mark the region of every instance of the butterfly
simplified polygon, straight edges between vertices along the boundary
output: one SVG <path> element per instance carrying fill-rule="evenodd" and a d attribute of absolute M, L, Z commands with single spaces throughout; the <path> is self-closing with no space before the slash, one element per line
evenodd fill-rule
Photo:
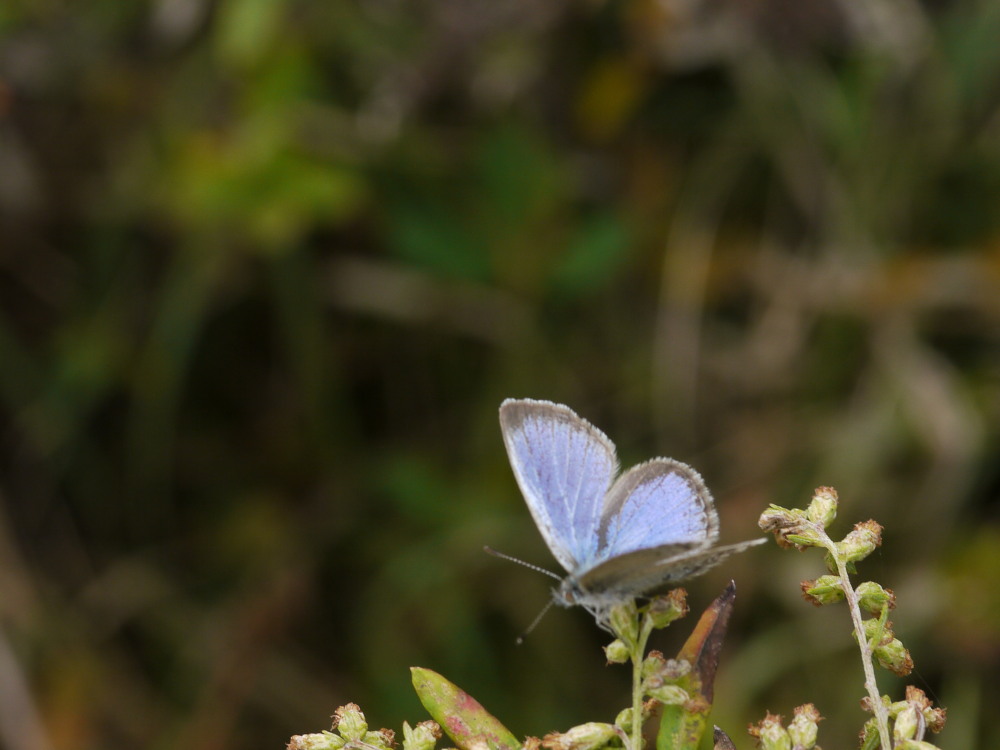
<path fill-rule="evenodd" d="M 568 573 L 553 592 L 555 602 L 562 606 L 582 605 L 605 627 L 610 608 L 662 585 L 700 575 L 729 556 L 766 541 L 759 539 L 718 547 L 719 523 L 713 500 L 700 475 L 692 467 L 670 458 L 652 458 L 620 474 L 615 446 L 605 434 L 565 405 L 533 399 L 507 399 L 500 405 L 499 416 L 503 438 L 515 478 L 537 526 L 555 558 Z"/>

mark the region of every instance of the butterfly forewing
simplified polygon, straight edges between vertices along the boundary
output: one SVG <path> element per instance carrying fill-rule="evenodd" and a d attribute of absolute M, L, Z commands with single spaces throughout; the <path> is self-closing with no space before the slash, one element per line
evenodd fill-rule
<path fill-rule="evenodd" d="M 605 499 L 601 522 L 599 559 L 653 548 L 692 544 L 706 546 L 715 542 L 718 536 L 718 519 L 711 496 L 699 474 L 687 465 L 671 459 L 656 458 L 633 467 L 617 479 Z"/>
<path fill-rule="evenodd" d="M 536 524 L 553 554 L 564 568 L 571 572 L 593 560 L 598 554 L 598 530 L 605 496 L 617 471 L 617 462 L 614 446 L 604 434 L 567 407 L 545 401 L 508 399 L 500 406 L 500 422 L 505 444 L 516 479 Z"/>

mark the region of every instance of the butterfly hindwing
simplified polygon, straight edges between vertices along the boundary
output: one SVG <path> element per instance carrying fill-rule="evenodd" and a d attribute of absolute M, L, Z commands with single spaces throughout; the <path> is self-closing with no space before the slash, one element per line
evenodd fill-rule
<path fill-rule="evenodd" d="M 640 550 L 677 545 L 710 545 L 718 539 L 718 519 L 711 496 L 700 475 L 686 464 L 668 458 L 655 458 L 635 466 L 620 476 L 606 496 L 601 519 L 599 559 L 623 555 Z"/>
<path fill-rule="evenodd" d="M 687 545 L 670 545 L 639 550 L 610 558 L 586 571 L 577 578 L 578 587 L 599 599 L 623 600 L 668 584 L 699 576 L 729 557 L 750 547 L 765 543 L 767 539 L 755 539 L 749 541 L 723 546 Z"/>
<path fill-rule="evenodd" d="M 515 477 L 537 526 L 555 557 L 566 570 L 572 572 L 592 561 L 598 553 L 598 532 L 605 497 L 618 469 L 614 445 L 602 432 L 565 406 L 545 401 L 508 399 L 500 406 L 500 422 L 505 444 Z"/>

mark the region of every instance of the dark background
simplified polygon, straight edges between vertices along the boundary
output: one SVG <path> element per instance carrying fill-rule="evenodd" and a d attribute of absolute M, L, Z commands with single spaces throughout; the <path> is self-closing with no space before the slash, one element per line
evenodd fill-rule
<path fill-rule="evenodd" d="M 520 737 L 613 717 L 628 701 L 626 668 L 604 666 L 601 633 L 583 611 L 553 610 L 520 648 L 513 641 L 548 598 L 549 579 L 482 553 L 483 543 L 554 569 L 516 489 L 499 435 L 496 407 L 508 395 L 564 401 L 609 433 L 626 464 L 661 454 L 698 467 L 719 501 L 723 542 L 752 538 L 767 503 L 804 506 L 817 484 L 835 485 L 843 498 L 836 534 L 871 516 L 886 526 L 884 547 L 860 566 L 859 580 L 874 578 L 897 592 L 896 629 L 918 664 L 911 681 L 951 710 L 943 747 L 1000 746 L 994 711 L 1000 662 L 1000 461 L 1000 5 L 994 2 L 724 0 L 534 1 L 9 0 L 0 10 L 0 743 L 11 748 L 280 748 L 291 734 L 324 729 L 335 706 L 356 700 L 376 727 L 426 718 L 409 685 L 408 665 L 435 668 L 477 696 Z M 782 552 L 770 544 L 733 559 L 687 588 L 698 612 L 734 577 L 739 595 L 721 667 L 713 718 L 747 749 L 746 723 L 812 700 L 822 711 L 821 745 L 850 748 L 861 725 L 862 675 L 845 608 L 812 609 L 799 598 L 798 581 L 823 573 L 821 554 Z M 691 616 L 654 644 L 673 652 L 694 623 Z M 881 671 L 882 689 L 901 699 L 903 682 Z"/>

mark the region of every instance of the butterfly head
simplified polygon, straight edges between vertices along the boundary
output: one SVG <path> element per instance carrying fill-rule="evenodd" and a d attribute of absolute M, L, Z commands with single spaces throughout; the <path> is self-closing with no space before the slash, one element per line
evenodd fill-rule
<path fill-rule="evenodd" d="M 609 632 L 614 632 L 610 626 L 610 612 L 612 608 L 633 598 L 631 595 L 616 591 L 596 592 L 587 590 L 574 575 L 569 575 L 562 580 L 559 586 L 552 590 L 554 603 L 563 607 L 581 606 L 593 616 L 600 627 Z"/>
<path fill-rule="evenodd" d="M 561 580 L 560 585 L 552 590 L 554 601 L 560 606 L 567 607 L 571 607 L 581 603 L 581 600 L 586 598 L 586 593 L 580 586 L 579 582 L 572 576 L 567 576 Z"/>

